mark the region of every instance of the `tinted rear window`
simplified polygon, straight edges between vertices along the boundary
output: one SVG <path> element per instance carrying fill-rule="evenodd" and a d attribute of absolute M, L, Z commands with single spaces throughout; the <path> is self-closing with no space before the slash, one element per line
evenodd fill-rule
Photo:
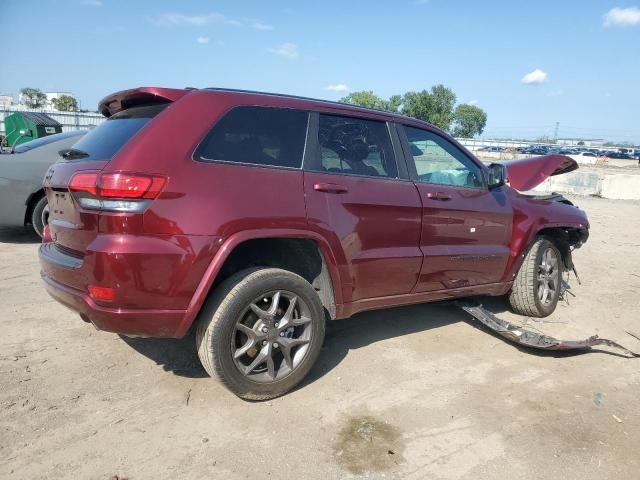
<path fill-rule="evenodd" d="M 221 161 L 270 166 L 300 168 L 302 164 L 308 118 L 308 112 L 297 110 L 266 107 L 237 107 L 227 113 L 222 119 L 218 121 L 202 142 L 196 153 L 196 158 L 203 161 Z"/>
<path fill-rule="evenodd" d="M 122 147 L 145 125 L 169 104 L 162 104 L 160 105 L 144 106 L 131 108 L 117 113 L 102 123 L 97 127 L 88 133 L 79 141 L 73 145 L 73 148 L 88 153 L 90 157 L 82 159 L 110 160 L 115 154 Z"/>

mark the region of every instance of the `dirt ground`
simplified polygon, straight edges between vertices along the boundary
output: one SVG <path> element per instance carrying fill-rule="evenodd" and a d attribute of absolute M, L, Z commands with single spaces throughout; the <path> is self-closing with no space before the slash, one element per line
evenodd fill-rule
<path fill-rule="evenodd" d="M 638 478 L 640 467 L 640 361 L 605 353 L 543 354 L 521 350 L 480 329 L 457 307 L 445 304 L 416 306 L 363 314 L 330 325 L 319 363 L 303 386 L 287 396 L 265 403 L 244 403 L 206 377 L 191 347 L 193 338 L 177 341 L 125 338 L 97 331 L 48 297 L 39 279 L 36 241 L 22 230 L 0 230 L 0 479 L 189 479 L 300 478 L 515 479 L 556 478 L 577 479 Z M 566 338 L 582 339 L 596 333 L 640 351 L 640 342 L 625 334 L 624 329 L 639 331 L 640 293 L 640 203 L 577 197 L 576 202 L 588 211 L 593 226 L 590 241 L 574 254 L 583 285 L 571 282 L 575 296 L 543 322 L 519 318 L 533 327 Z M 498 299 L 484 301 L 503 318 L 517 320 Z"/>

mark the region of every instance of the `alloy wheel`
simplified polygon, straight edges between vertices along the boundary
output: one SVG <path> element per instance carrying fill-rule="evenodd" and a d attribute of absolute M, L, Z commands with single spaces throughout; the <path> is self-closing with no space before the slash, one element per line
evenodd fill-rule
<path fill-rule="evenodd" d="M 559 283 L 560 279 L 558 273 L 558 264 L 559 260 L 556 251 L 552 248 L 546 248 L 541 256 L 538 268 L 538 298 L 543 305 L 547 305 L 553 302 L 559 289 Z"/>
<path fill-rule="evenodd" d="M 307 353 L 312 333 L 311 323 L 312 317 L 310 307 L 298 296 L 288 291 L 278 290 L 259 296 L 245 309 L 235 323 L 231 341 L 231 351 L 235 365 L 246 378 L 259 383 L 270 383 L 288 376 L 299 366 Z"/>

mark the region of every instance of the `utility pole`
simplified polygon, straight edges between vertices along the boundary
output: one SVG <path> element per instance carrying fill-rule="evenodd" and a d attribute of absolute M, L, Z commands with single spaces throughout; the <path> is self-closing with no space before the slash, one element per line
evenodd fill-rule
<path fill-rule="evenodd" d="M 554 142 L 557 142 L 558 139 L 559 129 L 560 122 L 556 122 L 555 124 L 554 137 Z"/>

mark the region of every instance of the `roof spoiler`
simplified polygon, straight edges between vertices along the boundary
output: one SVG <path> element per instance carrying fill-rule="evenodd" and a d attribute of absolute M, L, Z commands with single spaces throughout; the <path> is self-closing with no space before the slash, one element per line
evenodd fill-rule
<path fill-rule="evenodd" d="M 98 109 L 105 117 L 109 117 L 120 111 L 139 105 L 143 105 L 169 103 L 176 101 L 194 89 L 180 89 L 153 87 L 141 87 L 117 92 L 103 98 L 99 103 Z"/>

